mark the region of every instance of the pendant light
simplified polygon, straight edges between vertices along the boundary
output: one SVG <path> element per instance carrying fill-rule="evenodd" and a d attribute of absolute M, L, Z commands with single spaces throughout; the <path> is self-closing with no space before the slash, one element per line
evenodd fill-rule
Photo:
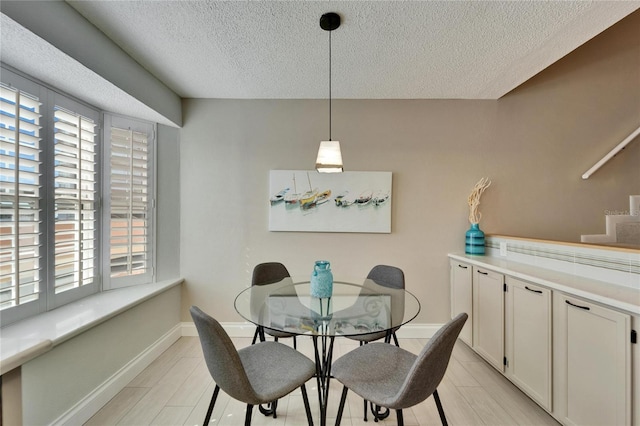
<path fill-rule="evenodd" d="M 331 12 L 322 15 L 320 19 L 320 27 L 324 30 L 329 32 L 329 141 L 321 141 L 316 161 L 316 168 L 318 172 L 327 173 L 338 173 L 343 171 L 343 165 L 339 141 L 332 141 L 331 136 L 331 46 L 331 32 L 339 27 L 341 22 L 340 16 L 336 13 Z"/>

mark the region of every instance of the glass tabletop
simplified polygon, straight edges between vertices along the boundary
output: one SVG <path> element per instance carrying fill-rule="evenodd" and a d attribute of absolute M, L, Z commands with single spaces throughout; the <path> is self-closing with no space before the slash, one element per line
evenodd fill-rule
<path fill-rule="evenodd" d="M 312 297 L 310 293 L 310 282 L 294 283 L 289 277 L 277 283 L 250 287 L 242 291 L 236 298 L 234 304 L 238 313 L 246 320 L 269 329 L 295 334 L 310 334 L 330 336 L 340 335 L 347 336 L 364 335 L 374 333 L 385 333 L 411 321 L 417 316 L 420 310 L 420 303 L 414 295 L 403 289 L 395 289 L 376 284 L 373 280 L 367 279 L 361 285 L 337 281 L 333 283 L 333 292 L 331 298 L 322 298 Z"/>

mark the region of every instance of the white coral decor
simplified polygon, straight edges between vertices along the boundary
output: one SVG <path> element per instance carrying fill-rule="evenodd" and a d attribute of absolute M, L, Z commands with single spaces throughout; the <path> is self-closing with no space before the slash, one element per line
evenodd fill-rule
<path fill-rule="evenodd" d="M 491 182 L 488 178 L 481 178 L 475 185 L 471 193 L 468 198 L 468 204 L 470 208 L 469 221 L 473 224 L 479 224 L 482 214 L 478 211 L 481 196 L 486 189 L 490 186 Z"/>

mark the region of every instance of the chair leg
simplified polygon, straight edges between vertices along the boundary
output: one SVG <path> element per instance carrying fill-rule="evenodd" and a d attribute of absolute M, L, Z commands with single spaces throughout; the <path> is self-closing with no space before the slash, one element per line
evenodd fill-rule
<path fill-rule="evenodd" d="M 364 404 L 364 408 L 363 413 L 364 411 L 364 417 L 363 419 L 365 422 L 368 421 L 367 415 L 368 401 L 365 399 L 363 399 Z"/>
<path fill-rule="evenodd" d="M 258 408 L 260 412 L 261 413 L 265 416 L 269 417 L 270 416 L 274 416 L 272 417 L 276 418 L 277 400 L 263 405 L 258 405 Z"/>
<path fill-rule="evenodd" d="M 308 423 L 309 426 L 313 426 L 313 419 L 312 419 L 310 407 L 305 385 L 303 384 L 301 387 L 304 405 Z"/>
<path fill-rule="evenodd" d="M 336 419 L 336 421 L 335 425 L 338 426 L 340 425 L 344 407 L 346 401 L 346 397 L 348 392 L 348 388 L 344 385 L 342 393 L 339 407 Z M 366 414 L 366 407 L 365 409 L 365 416 Z"/>
<path fill-rule="evenodd" d="M 440 416 L 441 420 L 443 426 L 448 426 L 448 425 L 442 405 L 437 391 L 436 389 L 433 393 L 434 399 Z"/>
<path fill-rule="evenodd" d="M 368 405 L 368 401 L 365 399 L 363 399 L 363 403 L 364 407 L 363 412 L 364 414 L 363 419 L 365 422 L 368 421 L 367 414 Z M 359 346 L 362 346 L 366 344 L 368 342 L 363 341 L 359 341 Z"/>
<path fill-rule="evenodd" d="M 395 345 L 398 347 L 400 347 L 397 336 L 395 332 L 394 331 L 392 335 Z"/>
<path fill-rule="evenodd" d="M 253 339 L 251 344 L 255 344 L 258 339 L 259 339 L 260 342 L 264 342 L 266 340 L 264 330 L 264 328 L 260 326 L 257 326 L 254 335 Z"/>
<path fill-rule="evenodd" d="M 247 404 L 246 414 L 245 419 L 245 426 L 250 426 L 251 422 L 252 411 L 253 409 L 253 405 L 249 404 Z"/>
<path fill-rule="evenodd" d="M 390 410 L 388 408 L 377 405 L 373 404 L 375 403 L 370 402 L 369 405 L 371 411 L 374 416 L 374 422 L 378 422 L 379 420 L 383 420 L 387 418 L 390 414 Z"/>
<path fill-rule="evenodd" d="M 208 424 L 210 420 L 215 403 L 220 389 L 218 385 L 216 385 L 214 390 L 210 404 L 207 411 L 205 419 L 203 425 L 204 426 L 208 425 Z"/>
<path fill-rule="evenodd" d="M 403 414 L 401 409 L 397 409 L 396 411 L 397 417 L 397 425 L 400 426 L 404 426 L 403 419 Z"/>
<path fill-rule="evenodd" d="M 293 345 L 294 349 L 298 350 L 297 349 L 297 344 L 296 337 L 294 334 L 293 339 Z"/>

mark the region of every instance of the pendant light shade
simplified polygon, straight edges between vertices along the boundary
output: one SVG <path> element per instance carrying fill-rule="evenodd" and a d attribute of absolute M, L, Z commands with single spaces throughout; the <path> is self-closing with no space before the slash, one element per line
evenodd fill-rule
<path fill-rule="evenodd" d="M 335 13 L 331 12 L 322 15 L 320 19 L 320 25 L 322 29 L 329 32 L 329 141 L 321 141 L 316 161 L 316 171 L 324 173 L 336 173 L 343 172 L 343 165 L 340 145 L 339 141 L 331 141 L 331 121 L 332 117 L 331 104 L 331 32 L 340 26 L 340 16 Z"/>
<path fill-rule="evenodd" d="M 321 141 L 316 161 L 316 168 L 318 172 L 331 173 L 338 173 L 343 171 L 343 167 L 342 158 L 339 141 Z"/>

